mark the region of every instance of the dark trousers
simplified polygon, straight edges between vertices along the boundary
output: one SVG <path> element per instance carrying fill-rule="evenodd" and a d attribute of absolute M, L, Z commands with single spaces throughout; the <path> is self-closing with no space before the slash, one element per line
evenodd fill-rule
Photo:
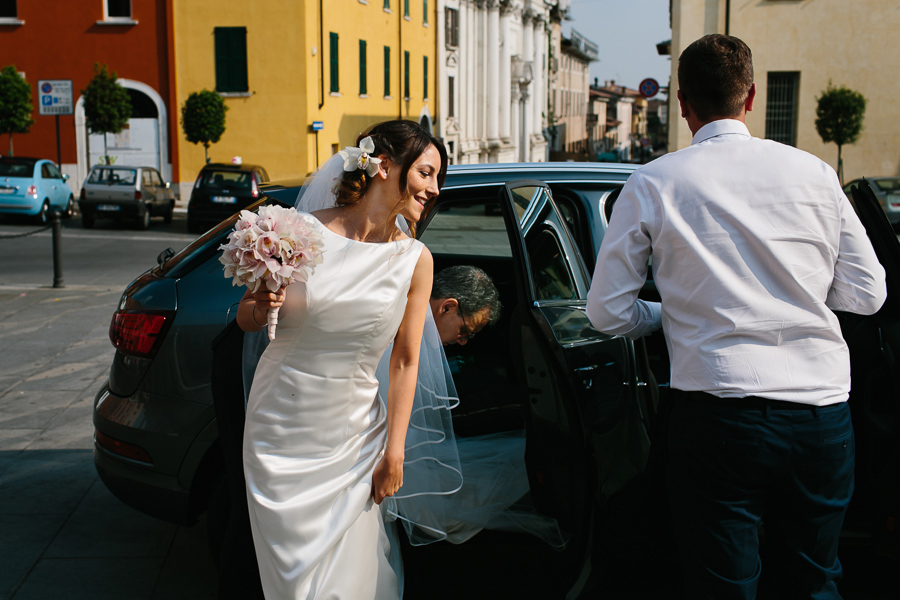
<path fill-rule="evenodd" d="M 669 428 L 668 484 L 675 531 L 684 574 L 686 598 L 723 600 L 755 598 L 762 568 L 782 570 L 783 576 L 777 578 L 780 594 L 785 598 L 840 599 L 836 586 L 842 571 L 837 555 L 839 535 L 852 492 L 855 450 L 849 407 L 846 402 L 819 408 L 758 398 L 720 399 L 702 393 L 674 391 Z M 759 556 L 759 533 L 762 525 L 766 539 L 779 553 L 773 565 L 762 565 Z"/>

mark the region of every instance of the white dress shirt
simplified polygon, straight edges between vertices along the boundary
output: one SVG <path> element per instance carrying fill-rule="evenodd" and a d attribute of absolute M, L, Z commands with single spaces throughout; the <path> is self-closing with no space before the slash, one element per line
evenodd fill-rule
<path fill-rule="evenodd" d="M 697 132 L 690 147 L 662 157 L 633 172 L 620 194 L 600 250 L 587 304 L 587 315 L 598 330 L 637 338 L 663 325 L 670 355 L 673 387 L 684 391 L 703 391 L 723 398 L 753 395 L 821 406 L 847 400 L 850 384 L 849 353 L 832 309 L 870 315 L 880 308 L 886 297 L 885 273 L 856 214 L 843 193 L 833 168 L 810 154 L 776 142 L 751 137 L 743 122 L 729 119 L 710 122 Z M 636 298 L 646 278 L 651 249 L 653 277 L 663 304 L 646 303 Z"/>

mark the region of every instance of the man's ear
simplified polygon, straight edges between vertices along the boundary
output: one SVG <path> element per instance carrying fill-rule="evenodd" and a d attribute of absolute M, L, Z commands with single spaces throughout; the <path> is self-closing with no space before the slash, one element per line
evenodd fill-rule
<path fill-rule="evenodd" d="M 458 310 L 458 301 L 454 298 L 445 298 L 441 300 L 438 309 L 438 314 L 442 315 L 448 313 L 452 310 Z"/>
<path fill-rule="evenodd" d="M 748 93 L 747 99 L 745 101 L 745 111 L 748 112 L 752 111 L 753 107 L 753 103 L 755 98 L 757 89 L 755 83 L 753 83 Z"/>
<path fill-rule="evenodd" d="M 679 102 L 681 114 L 681 117 L 687 119 L 690 114 L 690 107 L 687 102 L 683 96 L 682 91 L 679 89 L 677 92 L 677 98 Z"/>

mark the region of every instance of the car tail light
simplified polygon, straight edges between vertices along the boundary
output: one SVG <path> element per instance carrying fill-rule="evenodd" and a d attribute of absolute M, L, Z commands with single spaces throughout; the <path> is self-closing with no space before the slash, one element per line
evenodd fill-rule
<path fill-rule="evenodd" d="M 36 185 L 29 185 L 26 191 L 26 195 L 29 195 L 35 197 L 33 198 L 37 198 L 37 190 Z"/>
<path fill-rule="evenodd" d="M 82 188 L 80 192 L 80 200 L 86 200 L 86 193 L 84 188 Z"/>
<path fill-rule="evenodd" d="M 259 191 L 255 177 L 251 177 L 251 183 L 252 197 L 255 198 L 259 197 Z"/>
<path fill-rule="evenodd" d="M 110 340 L 117 350 L 128 355 L 145 358 L 151 357 L 155 354 L 164 335 L 166 327 L 171 321 L 173 314 L 169 312 L 125 311 L 117 311 L 113 316 L 109 331 Z"/>
<path fill-rule="evenodd" d="M 94 436 L 95 445 L 114 453 L 130 459 L 152 464 L 152 461 L 148 453 L 143 449 L 135 445 L 129 444 L 115 439 L 100 432 L 95 429 Z"/>
<path fill-rule="evenodd" d="M 135 194 L 134 199 L 137 200 L 141 200 L 142 198 L 142 192 L 138 190 L 139 191 L 135 191 Z"/>

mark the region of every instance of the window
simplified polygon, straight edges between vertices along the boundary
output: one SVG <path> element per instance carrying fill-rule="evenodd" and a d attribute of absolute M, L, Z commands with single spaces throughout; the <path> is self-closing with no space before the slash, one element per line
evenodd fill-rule
<path fill-rule="evenodd" d="M 385 45 L 384 50 L 384 94 L 385 98 L 390 97 L 391 84 L 390 86 L 390 47 Z"/>
<path fill-rule="evenodd" d="M 340 89 L 339 86 L 339 66 L 338 43 L 338 34 L 333 32 L 329 32 L 330 44 L 330 91 L 333 93 L 338 93 Z"/>
<path fill-rule="evenodd" d="M 366 40 L 359 40 L 359 55 L 360 91 L 360 95 L 367 95 L 367 76 L 366 59 L 367 61 L 366 52 Z"/>
<path fill-rule="evenodd" d="M 451 76 L 448 79 L 448 98 L 447 117 L 455 117 L 455 77 Z"/>
<path fill-rule="evenodd" d="M 458 47 L 459 27 L 459 13 L 457 9 L 446 7 L 445 10 L 445 42 L 448 47 Z"/>
<path fill-rule="evenodd" d="M 426 26 L 428 23 L 428 0 L 423 0 L 423 22 Z"/>
<path fill-rule="evenodd" d="M 390 11 L 390 0 L 384 0 L 384 4 L 383 6 L 384 10 L 389 11 Z"/>
<path fill-rule="evenodd" d="M 0 0 L 0 20 L 14 20 L 18 17 L 16 0 Z"/>
<path fill-rule="evenodd" d="M 248 89 L 246 27 L 214 27 L 215 47 L 216 91 L 226 93 L 246 93 Z"/>
<path fill-rule="evenodd" d="M 769 72 L 767 80 L 766 116 L 765 138 L 796 147 L 797 126 L 797 115 L 799 80 L 800 72 Z"/>
<path fill-rule="evenodd" d="M 105 16 L 106 19 L 119 19 L 130 20 L 132 17 L 131 0 L 105 0 L 106 15 Z"/>
<path fill-rule="evenodd" d="M 424 55 L 423 60 L 423 85 L 424 89 L 423 96 L 425 99 L 429 99 L 428 84 L 428 57 Z"/>
<path fill-rule="evenodd" d="M 410 67 L 410 55 L 409 51 L 404 51 L 404 99 L 410 99 L 409 71 Z"/>
<path fill-rule="evenodd" d="M 410 18 L 409 4 L 409 0 L 403 0 L 404 8 L 404 13 L 403 13 L 405 18 L 408 19 Z"/>

